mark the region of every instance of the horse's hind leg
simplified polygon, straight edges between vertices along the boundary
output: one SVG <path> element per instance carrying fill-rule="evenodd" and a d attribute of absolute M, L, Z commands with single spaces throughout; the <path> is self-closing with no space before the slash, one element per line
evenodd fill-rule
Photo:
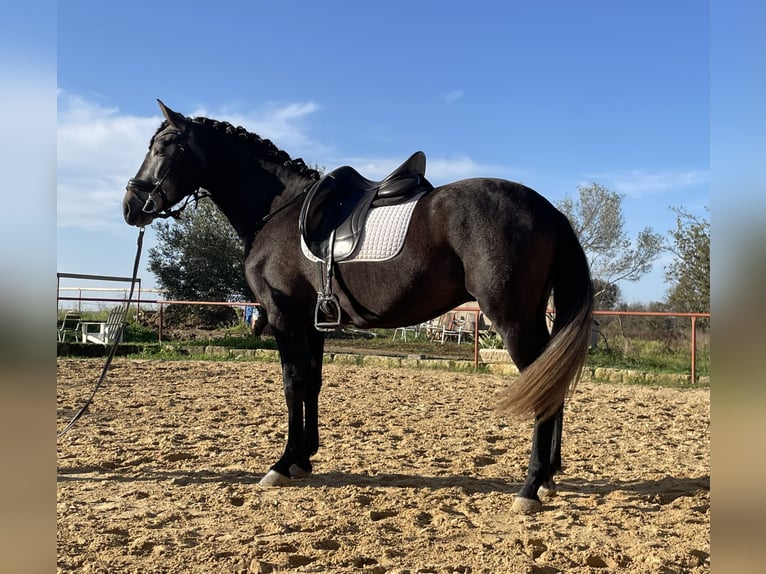
<path fill-rule="evenodd" d="M 561 456 L 561 445 L 563 426 L 563 405 L 556 413 L 553 418 L 554 422 L 554 427 L 552 435 L 552 440 L 550 457 L 551 475 L 549 479 L 541 484 L 537 492 L 538 496 L 554 496 L 557 492 L 557 486 L 553 477 L 556 472 L 560 471 L 562 467 Z"/>
<path fill-rule="evenodd" d="M 542 487 L 543 491 L 548 493 L 556 489 L 552 477 L 561 467 L 561 435 L 563 419 L 563 404 L 556 414 L 544 420 L 536 419 L 533 433 L 530 460 L 526 479 L 514 502 L 514 509 L 526 513 L 539 511 L 542 505 L 538 493 Z M 498 324 L 498 330 L 504 333 L 503 338 L 516 365 L 522 370 L 532 363 L 541 353 L 550 338 L 543 313 L 540 313 L 528 323 L 515 325 L 510 328 L 504 328 Z"/>
<path fill-rule="evenodd" d="M 514 502 L 513 508 L 518 511 L 526 513 L 537 512 L 543 506 L 538 495 L 555 493 L 556 487 L 553 477 L 556 471 L 560 469 L 560 439 L 559 430 L 561 426 L 558 413 L 563 413 L 563 406 L 557 414 L 545 420 L 536 419 L 533 434 L 532 446 L 527 477 Z"/>

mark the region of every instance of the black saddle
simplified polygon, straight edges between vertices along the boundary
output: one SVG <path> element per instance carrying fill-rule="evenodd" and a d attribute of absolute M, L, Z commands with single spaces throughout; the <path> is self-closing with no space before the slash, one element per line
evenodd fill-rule
<path fill-rule="evenodd" d="M 374 207 L 403 203 L 417 194 L 432 190 L 432 186 L 425 177 L 426 158 L 424 152 L 418 151 L 413 154 L 403 163 L 382 181 L 373 181 L 364 177 L 353 168 L 348 166 L 340 167 L 326 174 L 310 188 L 302 207 L 299 223 L 300 231 L 311 253 L 331 265 L 335 261 L 342 261 L 353 254 L 360 238 L 370 209 Z"/>

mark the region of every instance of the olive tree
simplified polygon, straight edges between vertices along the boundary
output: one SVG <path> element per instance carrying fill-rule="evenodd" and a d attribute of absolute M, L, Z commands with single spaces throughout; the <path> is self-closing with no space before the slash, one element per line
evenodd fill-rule
<path fill-rule="evenodd" d="M 245 280 L 243 267 L 244 251 L 242 242 L 220 210 L 210 200 L 202 200 L 196 207 L 185 210 L 178 221 L 155 221 L 157 245 L 148 251 L 148 268 L 155 276 L 159 285 L 171 300 L 224 301 L 251 301 L 253 296 Z M 233 310 L 228 307 L 211 306 L 202 308 L 195 306 L 172 306 L 168 309 L 176 321 L 191 316 L 198 322 L 211 325 L 234 320 Z"/>
<path fill-rule="evenodd" d="M 663 248 L 663 238 L 650 227 L 643 228 L 634 239 L 629 238 L 624 228 L 625 222 L 622 210 L 623 196 L 595 182 L 590 185 L 578 187 L 578 196 L 576 200 L 568 197 L 557 203 L 557 207 L 568 217 L 587 255 L 596 291 L 596 308 L 610 308 L 614 303 L 614 288 L 619 281 L 636 281 L 651 270 L 653 263 L 659 256 Z"/>
<path fill-rule="evenodd" d="M 676 256 L 675 260 L 665 268 L 665 278 L 671 286 L 668 295 L 668 301 L 675 310 L 690 312 L 708 312 L 710 308 L 710 227 L 709 220 L 692 214 L 682 208 L 672 207 L 676 215 L 676 229 L 670 231 L 670 240 L 666 248 Z"/>

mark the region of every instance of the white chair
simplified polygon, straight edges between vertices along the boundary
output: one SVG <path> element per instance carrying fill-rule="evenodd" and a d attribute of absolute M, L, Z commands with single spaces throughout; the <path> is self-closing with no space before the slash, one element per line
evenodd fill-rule
<path fill-rule="evenodd" d="M 83 342 L 99 344 L 106 346 L 110 346 L 116 342 L 121 343 L 127 309 L 120 307 L 115 307 L 110 312 L 105 322 L 82 322 L 83 336 Z"/>
<path fill-rule="evenodd" d="M 57 342 L 66 342 L 68 336 L 76 342 L 78 338 L 78 334 L 81 327 L 81 316 L 80 312 L 72 311 L 67 311 L 64 316 L 64 317 L 57 325 Z"/>
<path fill-rule="evenodd" d="M 463 335 L 465 323 L 465 318 L 459 317 L 453 315 L 447 323 L 443 324 L 441 342 L 443 345 L 450 337 L 455 338 L 458 344 L 461 342 Z"/>
<path fill-rule="evenodd" d="M 405 343 L 407 340 L 407 332 L 412 333 L 413 337 L 417 337 L 420 332 L 421 326 L 420 324 L 418 325 L 409 326 L 403 327 L 397 327 L 394 332 L 392 339 L 392 341 L 396 340 L 397 335 L 401 334 L 401 338 Z"/>

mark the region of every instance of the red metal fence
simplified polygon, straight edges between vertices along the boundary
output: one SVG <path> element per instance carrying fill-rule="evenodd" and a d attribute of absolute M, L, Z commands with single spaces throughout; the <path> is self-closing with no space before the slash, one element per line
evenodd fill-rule
<path fill-rule="evenodd" d="M 697 319 L 710 318 L 710 313 L 665 312 L 619 311 L 594 311 L 594 316 L 636 316 L 659 317 L 688 317 L 691 322 L 691 379 L 693 383 L 697 383 Z M 141 305 L 157 305 L 160 314 L 158 339 L 161 343 L 163 336 L 162 326 L 164 321 L 164 312 L 166 306 L 174 305 L 239 306 L 259 306 L 253 302 L 219 302 L 197 301 L 180 301 L 156 299 L 141 299 L 141 291 L 139 286 L 138 293 L 138 298 L 135 303 L 139 312 Z M 97 297 L 82 297 L 82 291 L 90 291 L 107 290 L 122 291 L 122 289 L 108 289 L 82 288 L 78 296 L 61 296 L 60 292 L 62 288 L 58 286 L 57 302 L 65 301 L 78 302 L 78 309 L 85 303 L 125 303 L 125 299 Z M 474 305 L 456 307 L 453 312 L 475 313 L 473 338 L 474 342 L 474 368 L 479 366 L 480 326 L 481 309 Z M 130 278 L 106 278 L 102 276 L 92 276 L 72 274 L 58 274 L 62 276 L 89 279 L 99 279 L 119 281 L 130 281 Z"/>
<path fill-rule="evenodd" d="M 691 381 L 696 384 L 697 380 L 697 320 L 701 318 L 710 318 L 710 313 L 670 312 L 615 311 L 593 311 L 594 316 L 641 316 L 664 317 L 688 317 L 691 321 Z M 479 358 L 479 330 L 481 310 L 475 306 L 460 306 L 452 311 L 472 312 L 475 313 L 474 328 L 474 366 L 478 366 Z"/>

